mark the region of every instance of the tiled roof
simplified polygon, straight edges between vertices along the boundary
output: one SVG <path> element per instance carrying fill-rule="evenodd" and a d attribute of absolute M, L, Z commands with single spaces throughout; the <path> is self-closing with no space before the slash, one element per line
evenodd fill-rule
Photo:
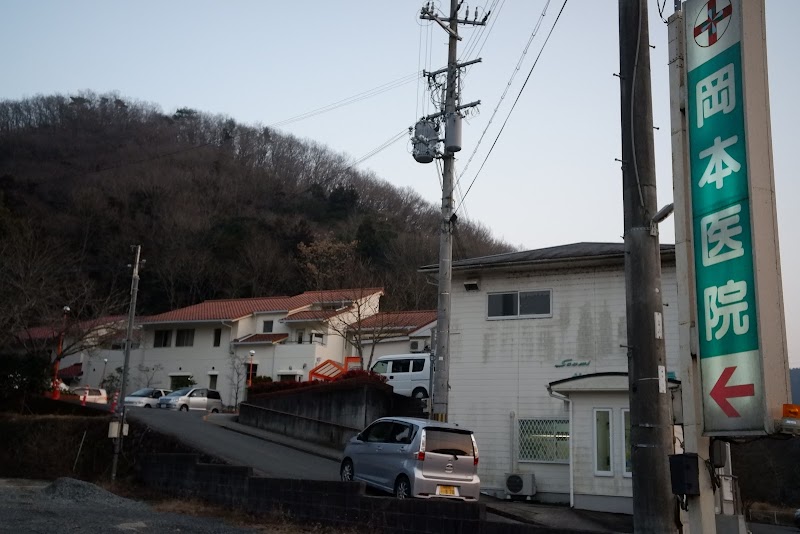
<path fill-rule="evenodd" d="M 583 242 L 532 250 L 499 254 L 453 261 L 452 270 L 462 270 L 480 268 L 502 267 L 537 264 L 551 264 L 563 262 L 594 261 L 604 260 L 620 262 L 624 261 L 625 247 L 624 243 L 612 243 Z M 667 244 L 661 244 L 661 253 L 664 258 L 674 257 L 675 245 Z M 438 265 L 428 265 L 419 269 L 423 272 L 433 272 L 438 271 Z"/>
<path fill-rule="evenodd" d="M 288 338 L 288 333 L 279 333 L 277 334 L 251 334 L 235 340 L 232 342 L 237 344 L 250 343 L 271 343 L 273 344 L 281 342 Z"/>
<path fill-rule="evenodd" d="M 62 379 L 67 378 L 72 378 L 84 375 L 83 374 L 82 365 L 81 363 L 76 363 L 69 366 L 58 371 L 58 377 Z"/>
<path fill-rule="evenodd" d="M 113 325 L 116 323 L 120 323 L 126 320 L 126 316 L 104 316 L 99 318 L 82 321 L 75 323 L 69 324 L 65 334 L 68 336 L 72 333 L 79 333 L 84 334 L 101 328 L 101 327 Z M 22 339 L 41 340 L 56 339 L 60 334 L 63 327 L 60 320 L 57 325 L 31 327 L 20 332 L 17 337 Z"/>
<path fill-rule="evenodd" d="M 343 312 L 345 310 L 308 310 L 302 311 L 290 315 L 281 321 L 283 322 L 298 322 L 321 321 L 329 319 Z"/>
<path fill-rule="evenodd" d="M 201 303 L 151 316 L 141 318 L 142 324 L 151 323 L 209 321 L 234 320 L 257 312 L 286 311 L 292 309 L 292 297 L 270 297 L 239 299 L 207 300 Z"/>
<path fill-rule="evenodd" d="M 292 297 L 292 307 L 288 310 L 294 310 L 308 305 L 333 302 L 340 302 L 357 300 L 378 293 L 383 295 L 383 288 L 353 288 L 351 289 L 308 291 Z"/>
<path fill-rule="evenodd" d="M 201 303 L 155 315 L 139 318 L 142 324 L 152 323 L 191 322 L 235 320 L 259 312 L 289 312 L 302 309 L 315 304 L 329 302 L 344 302 L 366 297 L 378 293 L 383 294 L 383 288 L 357 288 L 338 290 L 310 291 L 290 297 L 285 296 L 236 299 L 209 300 Z"/>
<path fill-rule="evenodd" d="M 361 329 L 381 329 L 402 330 L 408 332 L 412 332 L 437 320 L 437 310 L 422 310 L 416 311 L 382 312 L 369 317 L 361 321 Z"/>

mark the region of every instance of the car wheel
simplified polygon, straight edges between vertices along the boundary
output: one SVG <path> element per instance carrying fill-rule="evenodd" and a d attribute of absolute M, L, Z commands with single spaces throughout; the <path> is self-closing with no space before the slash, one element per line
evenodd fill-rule
<path fill-rule="evenodd" d="M 341 465 L 340 472 L 340 476 L 342 481 L 347 482 L 353 481 L 354 471 L 353 464 L 350 459 L 345 459 Z"/>
<path fill-rule="evenodd" d="M 219 413 L 219 410 L 215 408 L 211 410 L 211 413 Z"/>
<path fill-rule="evenodd" d="M 187 411 L 189 410 L 188 405 L 183 405 L 180 407 L 180 411 Z"/>
<path fill-rule="evenodd" d="M 405 475 L 401 475 L 397 480 L 395 484 L 395 489 L 394 493 L 396 498 L 401 499 L 411 498 L 410 481 Z"/>
<path fill-rule="evenodd" d="M 146 405 L 145 403 L 144 408 L 151 408 L 151 405 L 147 404 Z"/>
<path fill-rule="evenodd" d="M 423 388 L 418 388 L 413 391 L 412 396 L 413 398 L 418 399 L 424 399 L 428 398 L 428 394 L 426 390 Z"/>

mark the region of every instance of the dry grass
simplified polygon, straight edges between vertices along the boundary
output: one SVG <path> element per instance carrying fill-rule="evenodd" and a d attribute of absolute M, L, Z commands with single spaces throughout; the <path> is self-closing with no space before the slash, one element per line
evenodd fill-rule
<path fill-rule="evenodd" d="M 746 519 L 752 521 L 762 523 L 794 526 L 794 515 L 796 508 L 782 507 L 760 502 L 756 502 L 751 504 L 746 508 L 745 515 Z"/>
<path fill-rule="evenodd" d="M 252 528 L 265 534 L 364 534 L 368 529 L 332 527 L 316 524 L 299 523 L 292 520 L 289 515 L 279 510 L 274 511 L 269 514 L 256 516 L 241 510 L 237 510 L 217 505 L 198 499 L 189 498 L 183 499 L 170 497 L 136 484 L 122 483 L 113 484 L 109 483 L 99 483 L 101 487 L 122 497 L 147 502 L 158 512 L 178 514 L 217 519 L 234 526 Z"/>

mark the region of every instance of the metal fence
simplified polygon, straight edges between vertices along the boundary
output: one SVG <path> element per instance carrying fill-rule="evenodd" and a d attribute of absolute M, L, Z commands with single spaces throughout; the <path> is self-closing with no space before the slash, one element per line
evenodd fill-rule
<path fill-rule="evenodd" d="M 519 419 L 518 423 L 519 441 L 519 460 L 558 463 L 569 463 L 569 450 L 570 432 L 568 419 Z"/>

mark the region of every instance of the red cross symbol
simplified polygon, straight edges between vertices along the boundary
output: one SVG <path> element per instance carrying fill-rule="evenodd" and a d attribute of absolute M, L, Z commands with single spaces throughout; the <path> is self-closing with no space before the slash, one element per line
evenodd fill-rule
<path fill-rule="evenodd" d="M 720 11 L 718 11 L 716 6 L 717 0 L 709 0 L 707 3 L 707 19 L 694 28 L 694 37 L 696 38 L 707 31 L 708 32 L 708 47 L 717 42 L 718 38 L 718 24 L 728 17 L 732 14 L 732 6 L 729 4 Z"/>

